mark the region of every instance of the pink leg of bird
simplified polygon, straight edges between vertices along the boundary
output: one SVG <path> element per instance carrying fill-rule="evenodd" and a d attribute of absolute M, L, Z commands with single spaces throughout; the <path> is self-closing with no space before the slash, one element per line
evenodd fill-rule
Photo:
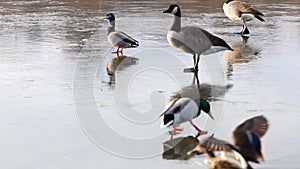
<path fill-rule="evenodd" d="M 120 55 L 119 54 L 120 52 L 122 57 L 123 55 L 123 48 L 118 47 L 116 51 L 110 53 L 117 54 L 118 59 L 120 59 Z"/>
<path fill-rule="evenodd" d="M 199 129 L 195 124 L 192 123 L 194 122 L 190 121 L 191 125 L 198 131 L 198 135 L 197 133 L 196 138 L 200 136 L 200 135 L 204 135 L 208 133 L 207 131 Z"/>
<path fill-rule="evenodd" d="M 174 135 L 176 134 L 176 131 L 183 131 L 183 128 L 179 127 L 177 127 L 174 125 L 172 125 L 173 130 L 171 133 L 170 131 L 171 137 L 170 139 L 172 140 Z"/>
<path fill-rule="evenodd" d="M 116 51 L 110 52 L 113 54 L 118 54 L 119 52 L 119 48 L 121 47 L 118 47 Z"/>
<path fill-rule="evenodd" d="M 174 126 L 175 125 L 172 125 L 174 134 L 176 131 L 183 131 L 183 128 Z"/>

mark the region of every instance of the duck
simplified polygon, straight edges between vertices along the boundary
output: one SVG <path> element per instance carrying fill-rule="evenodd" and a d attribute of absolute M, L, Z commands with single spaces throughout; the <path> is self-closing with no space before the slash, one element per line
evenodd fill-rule
<path fill-rule="evenodd" d="M 209 169 L 253 169 L 249 162 L 259 163 L 265 161 L 261 149 L 261 137 L 263 137 L 267 131 L 269 127 L 268 121 L 263 115 L 259 115 L 251 118 L 245 121 L 236 127 L 232 133 L 232 143 L 214 137 L 214 133 L 209 137 L 204 139 L 192 150 L 188 152 L 188 156 L 189 155 L 195 152 L 200 153 L 206 153 L 207 155 L 206 163 Z M 217 156 L 216 151 L 220 152 Z"/>
<path fill-rule="evenodd" d="M 111 53 L 117 54 L 117 55 L 119 59 L 120 53 L 122 57 L 123 55 L 123 48 L 135 48 L 139 46 L 139 42 L 131 37 L 127 34 L 121 31 L 116 31 L 115 28 L 115 17 L 113 13 L 109 13 L 102 19 L 108 20 L 109 26 L 107 29 L 107 39 L 110 44 L 118 48 L 117 49 L 117 50 Z"/>
<path fill-rule="evenodd" d="M 253 20 L 255 18 L 263 22 L 266 21 L 261 17 L 265 15 L 264 14 L 255 9 L 252 8 L 250 4 L 248 4 L 245 2 L 234 0 L 227 0 L 223 5 L 223 10 L 226 16 L 233 21 L 239 22 L 243 24 L 243 27 L 240 33 L 239 34 L 246 36 L 248 36 L 250 33 L 246 25 L 246 22 Z"/>
<path fill-rule="evenodd" d="M 210 110 L 210 104 L 207 100 L 203 99 L 202 98 L 193 100 L 194 99 L 188 98 L 182 98 L 178 99 L 175 99 L 170 102 L 167 105 L 160 116 L 160 117 L 163 116 L 162 121 L 160 127 L 164 128 L 172 126 L 173 128 L 173 132 L 175 135 L 176 131 L 181 131 L 184 129 L 180 127 L 177 126 L 181 124 L 188 121 L 198 132 L 196 136 L 197 137 L 201 135 L 207 134 L 208 132 L 204 130 L 202 130 L 193 123 L 192 120 L 200 116 L 201 112 L 202 111 L 206 113 L 211 119 L 215 119 L 214 118 Z"/>
<path fill-rule="evenodd" d="M 194 67 L 190 68 L 184 69 L 184 72 L 198 72 L 198 66 L 201 54 L 206 55 L 214 53 L 225 50 L 232 50 L 232 48 L 222 39 L 218 37 L 213 35 L 207 31 L 199 27 L 195 26 L 187 26 L 181 27 L 181 11 L 180 7 L 176 4 L 171 4 L 167 10 L 163 11 L 163 13 L 169 13 L 174 14 L 174 20 L 172 25 L 170 29 L 167 34 L 167 40 L 170 45 L 182 51 L 193 55 Z"/>

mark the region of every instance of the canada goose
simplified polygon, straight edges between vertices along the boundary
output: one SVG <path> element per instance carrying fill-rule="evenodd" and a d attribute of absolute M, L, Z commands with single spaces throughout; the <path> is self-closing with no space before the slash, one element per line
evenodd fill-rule
<path fill-rule="evenodd" d="M 180 7 L 176 4 L 168 6 L 170 7 L 162 13 L 169 13 L 174 14 L 174 20 L 172 25 L 170 29 L 167 34 L 167 39 L 170 44 L 175 47 L 187 53 L 193 54 L 194 64 L 194 68 L 186 69 L 184 70 L 187 71 L 198 72 L 198 65 L 201 54 L 206 55 L 214 53 L 225 50 L 232 50 L 230 46 L 222 39 L 215 36 L 197 26 L 189 26 L 181 27 L 181 12 Z"/>
<path fill-rule="evenodd" d="M 109 20 L 109 26 L 107 30 L 107 39 L 110 44 L 117 47 L 117 50 L 111 53 L 116 53 L 119 58 L 119 54 L 120 52 L 123 57 L 123 48 L 134 48 L 139 46 L 139 42 L 131 37 L 125 33 L 120 31 L 116 31 L 115 28 L 115 18 L 114 14 L 110 13 L 103 17 L 103 19 Z"/>
<path fill-rule="evenodd" d="M 189 98 L 179 98 L 181 99 L 176 99 L 172 101 L 167 105 L 165 109 L 161 115 L 163 118 L 161 125 L 161 128 L 172 126 L 174 130 L 174 134 L 177 131 L 181 131 L 184 129 L 182 128 L 174 126 L 189 121 L 191 124 L 198 132 L 197 136 L 201 135 L 202 134 L 207 134 L 207 131 L 202 130 L 197 127 L 192 121 L 192 119 L 196 118 L 201 114 L 201 110 L 205 112 L 207 114 L 213 119 L 214 119 L 210 110 L 210 104 L 204 99 L 197 99 L 193 100 Z"/>
<path fill-rule="evenodd" d="M 220 140 L 214 137 L 213 135 L 207 138 L 202 141 L 192 150 L 188 152 L 188 156 L 194 152 L 207 153 L 208 157 L 206 161 L 209 168 L 212 169 L 220 168 L 225 169 L 250 169 L 252 168 L 248 162 L 249 161 L 258 163 L 264 161 L 263 155 L 261 151 L 261 143 L 260 138 L 267 132 L 269 124 L 267 120 L 264 116 L 260 115 L 249 119 L 244 122 L 236 127 L 232 134 L 233 141 L 233 145 L 226 141 Z M 213 151 L 220 151 L 221 153 L 218 157 Z"/>
<path fill-rule="evenodd" d="M 237 21 L 242 23 L 243 24 L 243 28 L 241 32 L 239 33 L 242 35 L 249 35 L 250 33 L 246 25 L 246 22 L 253 20 L 255 18 L 256 18 L 261 21 L 266 21 L 260 16 L 264 16 L 262 13 L 255 9 L 251 8 L 252 7 L 248 4 L 244 2 L 233 0 L 227 0 L 223 5 L 223 10 L 226 16 L 232 20 L 233 21 Z"/>

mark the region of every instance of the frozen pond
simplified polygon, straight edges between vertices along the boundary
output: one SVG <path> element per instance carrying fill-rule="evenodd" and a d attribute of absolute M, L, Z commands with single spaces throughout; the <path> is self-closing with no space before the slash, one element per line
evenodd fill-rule
<path fill-rule="evenodd" d="M 180 169 L 185 168 L 207 168 L 203 161 L 205 156 L 196 156 L 187 160 L 166 160 L 173 157 L 163 155 L 163 143 L 171 139 L 167 129 L 161 129 L 159 115 L 168 99 L 195 94 L 195 80 L 192 73 L 184 73 L 183 69 L 192 65 L 192 57 L 170 46 L 166 39 L 166 34 L 173 20 L 173 16 L 161 13 L 173 2 L 147 1 L 86 1 L 80 0 L 72 2 L 67 0 L 47 1 L 16 1 L 0 1 L 0 67 L 1 109 L 0 130 L 1 168 L 11 169 L 16 168 L 67 169 L 98 168 L 143 168 L 147 169 L 166 168 Z M 222 52 L 201 57 L 200 83 L 200 96 L 210 100 L 215 120 L 208 119 L 204 114 L 194 122 L 222 139 L 230 140 L 230 132 L 241 122 L 250 117 L 261 114 L 268 118 L 270 125 L 268 132 L 262 139 L 265 162 L 259 165 L 253 164 L 253 168 L 281 168 L 292 169 L 299 168 L 298 158 L 300 154 L 300 137 L 298 133 L 300 117 L 297 113 L 300 109 L 300 76 L 299 72 L 300 60 L 300 2 L 296 0 L 292 1 L 264 0 L 256 1 L 255 7 L 265 14 L 265 22 L 253 21 L 248 24 L 251 35 L 247 40 L 234 33 L 240 31 L 241 25 L 231 22 L 222 11 L 222 2 L 214 0 L 180 2 L 182 13 L 182 25 L 195 24 L 220 37 L 232 46 L 234 52 Z M 107 22 L 99 18 L 112 11 L 116 17 L 116 29 L 124 31 L 140 41 L 139 48 L 124 50 L 124 56 L 118 61 L 110 51 L 115 50 L 107 43 L 106 36 Z M 194 130 L 189 124 L 183 124 L 185 130 L 174 137 L 185 137 L 196 134 Z M 107 75 L 107 64 L 113 71 L 114 77 Z"/>

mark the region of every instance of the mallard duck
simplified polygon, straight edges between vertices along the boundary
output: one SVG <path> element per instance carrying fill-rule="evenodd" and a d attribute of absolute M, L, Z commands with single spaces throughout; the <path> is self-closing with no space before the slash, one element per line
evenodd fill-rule
<path fill-rule="evenodd" d="M 119 54 L 120 52 L 123 57 L 123 48 L 134 48 L 139 46 L 139 42 L 131 37 L 125 33 L 120 31 L 116 31 L 115 28 L 115 17 L 113 13 L 109 13 L 102 19 L 104 19 L 108 20 L 109 24 L 109 26 L 107 30 L 107 39 L 110 44 L 117 47 L 117 50 L 111 53 L 115 53 L 119 58 Z"/>
<path fill-rule="evenodd" d="M 248 4 L 244 2 L 233 0 L 227 0 L 223 5 L 223 10 L 226 16 L 233 21 L 241 22 L 243 24 L 243 28 L 241 32 L 239 33 L 242 35 L 249 35 L 250 33 L 246 25 L 246 22 L 253 20 L 255 18 L 256 18 L 261 21 L 266 21 L 261 17 L 264 16 L 262 13 L 255 9 L 254 9 Z"/>
<path fill-rule="evenodd" d="M 230 46 L 222 39 L 211 34 L 207 31 L 196 26 L 187 26 L 181 27 L 181 12 L 180 7 L 176 4 L 168 6 L 170 7 L 162 13 L 169 13 L 174 14 L 174 20 L 172 25 L 170 29 L 167 34 L 167 39 L 170 44 L 175 47 L 185 52 L 193 55 L 194 62 L 194 66 L 195 67 L 183 70 L 186 72 L 198 72 L 198 65 L 200 58 L 200 54 L 206 55 L 214 53 L 225 50 L 232 50 Z"/>
<path fill-rule="evenodd" d="M 213 135 L 207 138 L 202 141 L 192 150 L 187 153 L 191 154 L 194 152 L 203 152 L 207 153 L 208 157 L 206 161 L 207 165 L 210 169 L 250 169 L 252 168 L 248 162 L 250 161 L 257 163 L 264 161 L 263 155 L 261 151 L 261 142 L 260 138 L 264 135 L 268 129 L 269 124 L 267 120 L 264 116 L 260 115 L 249 119 L 244 122 L 236 127 L 232 134 L 233 144 L 226 141 L 217 139 Z M 220 155 L 216 155 L 214 151 L 221 151 Z"/>
<path fill-rule="evenodd" d="M 207 134 L 207 131 L 202 130 L 193 123 L 192 120 L 193 119 L 197 117 L 201 114 L 201 110 L 205 112 L 207 114 L 213 119 L 214 119 L 210 110 L 210 105 L 208 101 L 204 99 L 199 99 L 193 100 L 189 98 L 179 98 L 181 99 L 176 99 L 172 101 L 167 105 L 165 109 L 161 115 L 163 118 L 161 125 L 161 128 L 165 128 L 171 126 L 173 127 L 174 134 L 177 131 L 181 131 L 184 129 L 182 128 L 175 126 L 188 121 L 190 122 L 190 123 L 198 132 L 197 136 L 203 134 Z"/>

